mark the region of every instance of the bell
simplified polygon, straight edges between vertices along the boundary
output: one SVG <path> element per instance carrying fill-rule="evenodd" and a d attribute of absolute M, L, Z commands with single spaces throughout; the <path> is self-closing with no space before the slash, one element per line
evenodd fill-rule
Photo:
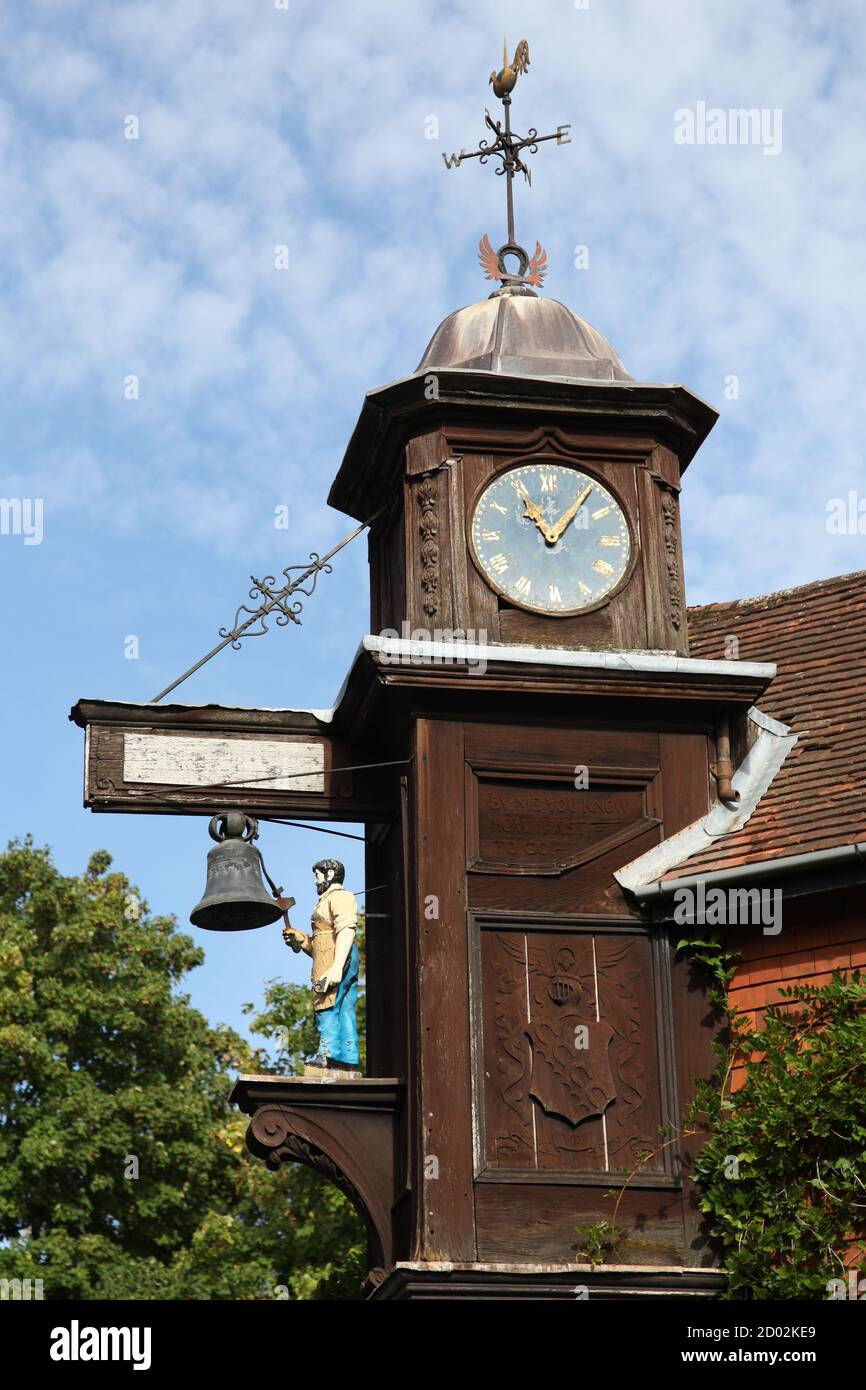
<path fill-rule="evenodd" d="M 202 898 L 190 915 L 191 924 L 204 929 L 219 931 L 238 931 L 261 927 L 277 921 L 283 914 L 281 909 L 266 890 L 262 881 L 262 859 L 259 851 L 251 842 L 259 833 L 256 819 L 241 812 L 226 812 L 213 817 L 209 824 L 209 835 L 218 843 L 208 854 L 206 886 Z"/>

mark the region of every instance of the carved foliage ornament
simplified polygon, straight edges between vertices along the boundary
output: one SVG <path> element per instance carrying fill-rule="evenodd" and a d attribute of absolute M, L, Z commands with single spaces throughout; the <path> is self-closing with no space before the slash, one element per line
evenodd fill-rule
<path fill-rule="evenodd" d="M 417 493 L 417 499 L 420 511 L 420 518 L 418 528 L 421 539 L 420 557 L 421 561 L 421 586 L 423 594 L 423 611 L 429 618 L 435 616 L 438 610 L 439 566 L 440 551 L 438 543 L 439 525 L 436 510 L 436 491 L 432 481 L 426 480 L 420 486 Z"/>
<path fill-rule="evenodd" d="M 677 489 L 660 473 L 650 467 L 649 476 L 662 492 L 662 508 L 663 530 L 666 564 L 668 574 L 672 624 L 678 631 L 682 625 L 683 611 L 683 601 L 677 542 L 678 521 L 677 514 Z"/>
<path fill-rule="evenodd" d="M 677 504 L 675 495 L 671 491 L 665 490 L 662 495 L 662 506 L 664 526 L 664 541 L 667 567 L 669 579 L 672 623 L 676 630 L 680 628 L 682 620 L 682 601 L 677 546 Z"/>

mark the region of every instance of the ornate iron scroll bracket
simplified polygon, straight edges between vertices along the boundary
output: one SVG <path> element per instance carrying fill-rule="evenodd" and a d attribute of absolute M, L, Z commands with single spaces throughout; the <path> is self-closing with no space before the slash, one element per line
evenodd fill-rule
<path fill-rule="evenodd" d="M 236 611 L 233 625 L 230 630 L 224 627 L 219 630 L 221 642 L 151 700 L 149 704 L 156 704 L 229 645 L 236 650 L 240 648 L 241 638 L 264 635 L 269 629 L 266 619 L 273 616 L 277 626 L 284 627 L 291 622 L 300 625 L 303 601 L 293 597 L 299 593 L 309 598 L 314 593 L 319 573 L 332 573 L 330 560 L 378 518 L 383 508 L 356 528 L 321 557 L 315 552 L 310 552 L 309 564 L 288 566 L 282 571 L 286 581 L 278 590 L 275 576 L 267 575 L 262 580 L 250 575 L 253 585 L 248 594 L 252 601 L 260 600 L 254 608 L 242 603 Z"/>

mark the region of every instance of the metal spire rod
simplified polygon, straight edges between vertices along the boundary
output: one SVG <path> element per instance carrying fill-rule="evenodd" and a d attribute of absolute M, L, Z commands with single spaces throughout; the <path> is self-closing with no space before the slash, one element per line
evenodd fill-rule
<path fill-rule="evenodd" d="M 516 241 L 513 188 L 514 175 L 520 171 L 531 186 L 531 172 L 520 153 L 525 150 L 534 155 L 540 143 L 554 139 L 559 144 L 570 143 L 569 124 L 560 125 L 552 134 L 542 135 L 532 126 L 525 138 L 512 132 L 510 117 L 511 94 L 521 74 L 526 73 L 530 64 L 528 43 L 524 38 L 517 46 L 510 63 L 505 43 L 502 69 L 491 73 L 489 81 L 495 96 L 503 102 L 504 122 L 496 120 L 485 110 L 485 123 L 495 138 L 481 140 L 476 150 L 442 155 L 446 168 L 456 168 L 465 160 L 477 158 L 482 166 L 493 156 L 501 161 L 494 172 L 505 176 L 507 213 L 507 241 L 498 251 L 494 250 L 486 233 L 479 246 L 479 257 L 487 278 L 501 280 L 504 292 L 532 293 L 531 286 L 540 287 L 547 272 L 547 256 L 538 242 L 532 259 Z M 509 256 L 518 262 L 517 272 L 506 261 Z"/>
<path fill-rule="evenodd" d="M 505 126 L 505 141 L 507 152 L 505 161 L 507 194 L 507 239 L 509 244 L 515 243 L 516 238 L 514 216 L 513 193 L 513 179 L 515 171 L 515 161 L 511 146 L 512 142 L 510 119 L 511 96 L 507 95 L 503 99 Z M 531 175 L 527 172 L 527 178 L 531 180 Z"/>
<path fill-rule="evenodd" d="M 245 604 L 238 606 L 232 630 L 220 629 L 221 642 L 147 703 L 156 704 L 181 684 L 227 646 L 239 649 L 241 636 L 258 636 L 270 631 L 264 619 L 276 611 L 276 626 L 287 626 L 289 622 L 302 623 L 299 615 L 303 608 L 301 599 L 289 604 L 288 600 L 298 591 L 309 597 L 314 592 L 318 573 L 331 573 L 329 561 L 376 520 L 383 508 L 367 521 L 357 527 L 321 558 L 314 552 L 310 552 L 311 563 L 305 567 L 288 565 L 282 572 L 288 581 L 279 589 L 274 591 L 275 577 L 268 575 L 260 580 L 252 575 L 253 587 L 249 592 L 250 599 L 262 598 L 262 602 L 254 609 Z M 256 632 L 250 630 L 257 621 L 262 625 Z M 294 570 L 303 570 L 294 579 L 291 574 Z M 242 622 L 238 622 L 242 613 L 250 615 Z M 309 588 L 302 587 L 308 580 L 312 581 Z"/>

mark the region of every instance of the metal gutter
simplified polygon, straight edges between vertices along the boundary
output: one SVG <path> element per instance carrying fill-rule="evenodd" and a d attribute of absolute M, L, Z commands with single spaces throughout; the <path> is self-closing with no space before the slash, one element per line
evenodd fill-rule
<path fill-rule="evenodd" d="M 642 900 L 667 896 L 683 888 L 693 889 L 700 884 L 716 886 L 746 878 L 751 881 L 767 879 L 775 876 L 834 868 L 848 864 L 866 863 L 866 841 L 833 848 L 774 858 L 714 871 L 685 876 L 635 887 L 629 890 L 636 897 Z"/>

